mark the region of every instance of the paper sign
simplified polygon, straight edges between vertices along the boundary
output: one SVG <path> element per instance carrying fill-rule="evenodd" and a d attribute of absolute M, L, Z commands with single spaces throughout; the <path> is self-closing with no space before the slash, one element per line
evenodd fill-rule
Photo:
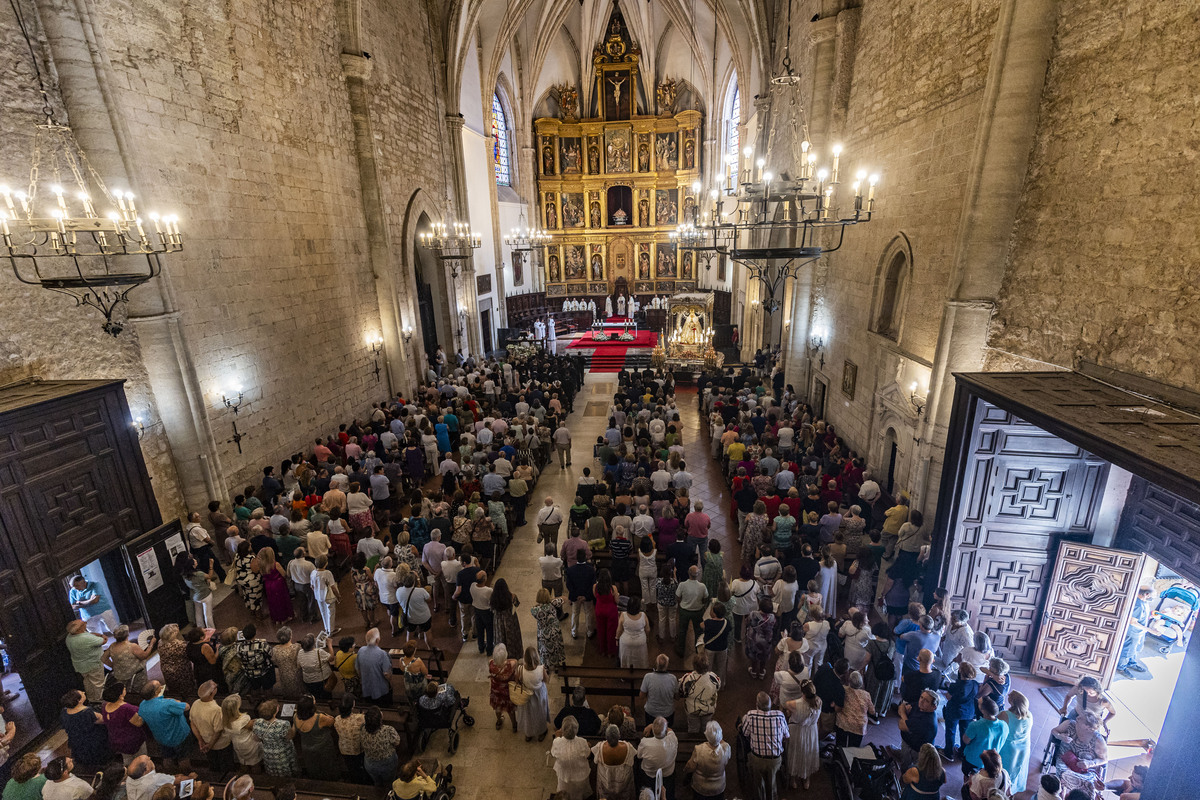
<path fill-rule="evenodd" d="M 163 580 L 159 568 L 158 559 L 155 552 L 152 548 L 137 555 L 137 560 L 147 595 L 163 586 Z"/>
<path fill-rule="evenodd" d="M 172 562 L 180 552 L 186 552 L 186 546 L 183 540 L 182 535 L 177 533 L 168 538 L 165 543 Z"/>

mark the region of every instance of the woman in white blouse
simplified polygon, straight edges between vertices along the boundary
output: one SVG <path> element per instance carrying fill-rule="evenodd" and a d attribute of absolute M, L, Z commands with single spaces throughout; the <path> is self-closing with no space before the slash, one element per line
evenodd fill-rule
<path fill-rule="evenodd" d="M 590 779 L 591 767 L 589 760 L 590 749 L 586 741 L 578 736 L 578 724 L 574 716 L 567 716 L 563 721 L 561 730 L 556 732 L 550 751 L 555 760 L 554 769 L 558 779 L 557 791 L 568 800 L 585 800 L 591 793 Z"/>

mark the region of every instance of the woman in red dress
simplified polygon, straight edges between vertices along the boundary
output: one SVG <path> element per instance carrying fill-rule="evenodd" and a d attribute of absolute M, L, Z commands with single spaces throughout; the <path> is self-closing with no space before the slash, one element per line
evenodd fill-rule
<path fill-rule="evenodd" d="M 510 719 L 513 731 L 517 731 L 517 725 L 515 717 L 515 707 L 512 702 L 509 693 L 508 682 L 514 677 L 517 661 L 508 658 L 507 649 L 504 644 L 497 644 L 493 650 L 492 658 L 488 665 L 490 681 L 489 704 L 496 714 L 496 730 L 503 728 L 503 715 L 507 714 Z"/>

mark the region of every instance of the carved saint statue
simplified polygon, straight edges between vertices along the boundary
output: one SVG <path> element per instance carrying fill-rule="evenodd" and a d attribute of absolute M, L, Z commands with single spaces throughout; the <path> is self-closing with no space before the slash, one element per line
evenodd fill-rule
<path fill-rule="evenodd" d="M 611 79 L 609 81 L 613 88 L 614 104 L 618 109 L 620 105 L 621 88 L 628 78 L 623 78 L 619 81 Z"/>

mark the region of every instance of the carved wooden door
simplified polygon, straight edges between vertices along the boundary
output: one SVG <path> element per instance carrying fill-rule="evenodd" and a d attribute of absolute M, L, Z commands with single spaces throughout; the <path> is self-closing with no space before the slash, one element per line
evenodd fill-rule
<path fill-rule="evenodd" d="M 1114 676 L 1145 558 L 1142 554 L 1074 542 L 1062 542 L 1050 584 L 1031 669 L 1033 674 L 1072 685 L 1084 677 L 1094 677 L 1106 688 Z"/>
<path fill-rule="evenodd" d="M 1031 425 L 1008 412 L 982 402 L 972 442 L 971 460 L 966 474 L 950 572 L 946 580 L 953 601 L 971 610 L 973 626 L 988 633 L 998 654 L 1014 663 L 1030 663 L 1042 613 L 1054 555 L 1063 539 L 1090 541 L 1107 474 L 1107 463 L 1065 441 Z"/>

